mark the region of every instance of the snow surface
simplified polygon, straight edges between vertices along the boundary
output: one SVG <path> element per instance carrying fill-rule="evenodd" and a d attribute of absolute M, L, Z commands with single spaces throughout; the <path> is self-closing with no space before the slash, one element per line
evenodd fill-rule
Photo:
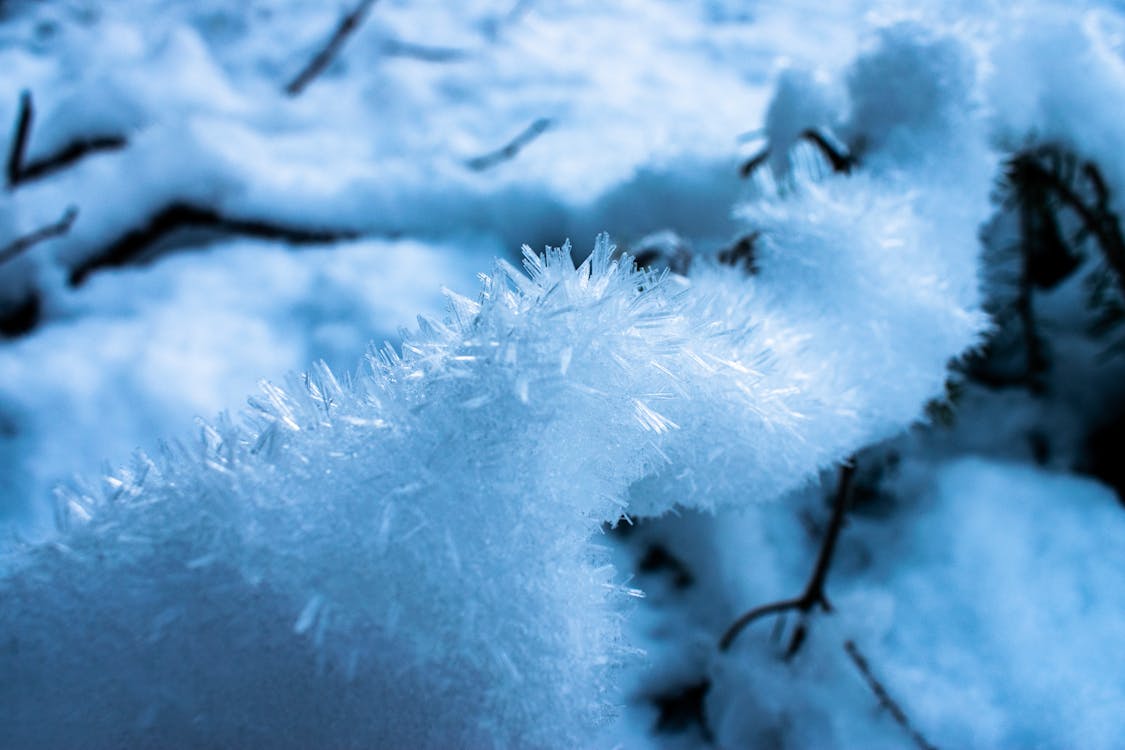
<path fill-rule="evenodd" d="M 964 384 L 953 399 L 951 425 L 917 426 L 929 401 L 947 392 L 948 362 L 1010 323 L 982 315 L 1013 296 L 1010 268 L 980 270 L 981 229 L 993 258 L 1014 229 L 997 216 L 996 181 L 1006 154 L 1027 144 L 1059 144 L 1099 164 L 1114 197 L 1125 194 L 1121 120 L 1125 19 L 1114 5 L 684 2 L 378 2 L 334 63 L 297 98 L 282 91 L 349 9 L 349 3 L 11 0 L 0 6 L 0 122 L 14 122 L 20 90 L 34 94 L 31 161 L 82 137 L 123 136 L 128 143 L 6 192 L 0 200 L 0 247 L 79 208 L 72 230 L 0 265 L 0 312 L 37 293 L 43 317 L 28 335 L 0 341 L 0 745 L 5 746 L 834 747 L 909 747 L 842 647 L 853 640 L 922 736 L 938 747 L 1116 747 L 1125 733 L 1120 644 L 1125 513 L 1108 489 L 1073 472 L 1090 470 L 1090 432 L 1120 414 L 1122 362 L 1091 336 L 1085 283 L 1106 270 L 1091 256 L 1072 280 L 1034 300 L 1053 363 L 1045 395 Z M 836 462 L 858 452 L 866 503 L 857 503 L 828 586 L 835 613 L 810 617 L 807 645 L 787 663 L 761 622 L 720 655 L 717 638 L 745 608 L 798 593 L 813 561 Z M 210 232 L 179 233 L 136 265 L 97 271 L 75 288 L 67 274 L 169 205 L 186 202 L 238 218 L 358 236 L 310 246 Z M 852 175 L 835 175 L 801 134 L 814 127 L 860 159 Z M 715 251 L 755 231 L 753 274 L 716 264 Z M 676 725 L 660 700 L 704 679 L 706 696 Z M 535 123 L 540 134 L 490 169 L 472 166 Z M 685 587 L 637 561 L 656 546 L 673 554 Z M 634 270 L 628 251 L 661 247 L 674 273 Z M 740 183 L 737 165 L 766 146 L 768 169 Z"/>

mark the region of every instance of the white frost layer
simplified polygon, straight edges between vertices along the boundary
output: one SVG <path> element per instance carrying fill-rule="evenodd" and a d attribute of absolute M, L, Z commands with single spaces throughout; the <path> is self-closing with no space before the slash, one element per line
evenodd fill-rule
<path fill-rule="evenodd" d="M 7 562 L 0 636 L 18 645 L 0 655 L 4 674 L 18 674 L 4 699 L 17 740 L 63 743 L 78 729 L 99 741 L 158 741 L 189 736 L 200 742 L 239 742 L 246 732 L 275 730 L 273 710 L 304 684 L 308 711 L 287 711 L 285 737 L 297 744 L 341 726 L 340 741 L 411 746 L 472 745 L 571 747 L 605 715 L 613 695 L 610 670 L 622 653 L 613 573 L 588 540 L 598 526 L 625 511 L 630 484 L 651 475 L 649 489 L 632 493 L 646 512 L 774 495 L 829 461 L 915 418 L 923 402 L 941 388 L 946 359 L 973 342 L 981 320 L 953 296 L 917 294 L 906 317 L 892 315 L 903 292 L 892 285 L 858 285 L 860 293 L 883 299 L 855 307 L 851 326 L 789 337 L 810 312 L 760 294 L 739 271 L 712 269 L 692 281 L 640 272 L 612 261 L 612 248 L 605 237 L 577 270 L 565 249 L 526 255 L 527 276 L 501 260 L 476 301 L 453 295 L 446 321 L 421 319 L 419 333 L 397 353 L 387 349 L 371 359 L 371 373 L 341 384 L 322 366 L 289 392 L 267 384 L 246 424 L 206 427 L 196 448 L 171 447 L 161 461 L 144 460 L 111 481 L 109 492 L 68 496 L 62 510 L 70 530 L 57 544 L 27 549 Z M 929 272 L 922 246 L 897 255 L 909 287 L 925 290 Z M 866 361 L 846 366 L 858 348 L 875 350 L 886 364 L 875 378 Z M 776 263 L 823 260 L 808 236 L 806 253 L 778 253 Z M 856 253 L 882 235 L 851 235 Z M 735 462 L 740 478 L 697 482 L 722 475 Z M 935 343 L 931 348 L 912 344 L 918 334 Z M 823 355 L 838 363 L 815 371 Z"/>

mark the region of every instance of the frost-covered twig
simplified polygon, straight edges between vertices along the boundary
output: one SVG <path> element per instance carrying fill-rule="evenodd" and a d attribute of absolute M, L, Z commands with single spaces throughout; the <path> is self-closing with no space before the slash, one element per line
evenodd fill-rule
<path fill-rule="evenodd" d="M 322 73 L 337 55 L 347 40 L 358 28 L 370 9 L 378 0 L 362 0 L 354 9 L 342 17 L 332 36 L 310 61 L 285 87 L 285 93 L 292 97 L 298 96 L 316 77 Z"/>
<path fill-rule="evenodd" d="M 17 238 L 0 249 L 0 264 L 4 263 L 37 244 L 48 239 L 66 234 L 73 224 L 78 214 L 78 209 L 72 206 L 67 208 L 63 215 L 58 221 L 40 228 L 26 235 Z"/>
<path fill-rule="evenodd" d="M 824 587 L 831 565 L 836 545 L 847 513 L 851 482 L 855 472 L 855 461 L 854 456 L 841 466 L 833 506 L 832 515 L 811 576 L 804 591 L 800 596 L 760 606 L 750 610 L 737 619 L 722 636 L 719 647 L 722 652 L 728 650 L 742 630 L 760 618 L 796 609 L 803 616 L 817 606 L 826 612 L 832 612 L 832 607 L 825 594 Z M 786 658 L 790 658 L 800 649 L 807 633 L 807 628 L 803 620 L 796 627 L 786 651 Z"/>
<path fill-rule="evenodd" d="M 808 128 L 801 132 L 799 140 L 808 142 L 815 147 L 827 161 L 835 173 L 848 175 L 857 163 L 857 158 L 841 144 L 834 143 L 822 132 L 814 128 Z M 767 147 L 741 165 L 739 172 L 743 178 L 748 178 L 759 168 L 768 161 L 771 154 L 771 148 Z"/>
<path fill-rule="evenodd" d="M 868 661 L 852 640 L 847 640 L 844 645 L 845 650 L 862 675 L 881 705 L 888 710 L 892 717 L 910 736 L 919 750 L 938 750 L 924 736 L 913 727 L 902 709 L 898 704 L 889 694 L 884 685 L 873 675 Z"/>
<path fill-rule="evenodd" d="M 21 95 L 16 128 L 13 138 L 6 167 L 7 185 L 10 190 L 30 181 L 39 179 L 73 164 L 91 153 L 118 150 L 125 147 L 129 141 L 122 135 L 105 135 L 79 138 L 68 143 L 55 153 L 30 162 L 25 163 L 27 143 L 34 115 L 31 93 L 25 90 Z"/>
<path fill-rule="evenodd" d="M 112 243 L 89 255 L 69 271 L 69 283 L 73 286 L 80 286 L 91 273 L 103 268 L 118 267 L 142 261 L 147 258 L 150 250 L 160 241 L 175 232 L 184 229 L 204 229 L 223 233 L 285 242 L 293 244 L 317 244 L 337 242 L 356 238 L 358 234 L 354 231 L 304 228 L 273 223 L 258 219 L 246 219 L 227 216 L 212 208 L 181 202 L 174 202 L 158 212 L 143 226 L 129 231 Z"/>
<path fill-rule="evenodd" d="M 549 118 L 539 118 L 532 123 L 505 145 L 495 151 L 467 160 L 466 165 L 474 171 L 484 171 L 504 162 L 514 158 L 529 144 L 549 129 L 555 122 Z"/>

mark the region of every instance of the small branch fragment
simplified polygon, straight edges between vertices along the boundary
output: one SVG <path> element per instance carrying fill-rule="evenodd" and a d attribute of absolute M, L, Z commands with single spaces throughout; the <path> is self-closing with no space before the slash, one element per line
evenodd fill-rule
<path fill-rule="evenodd" d="M 88 155 L 96 152 L 118 150 L 127 146 L 127 140 L 124 136 L 114 135 L 80 138 L 66 145 L 56 153 L 25 164 L 27 146 L 34 115 L 31 93 L 25 90 L 21 95 L 16 127 L 9 153 L 6 169 L 7 187 L 12 190 L 21 185 L 46 176 L 67 167 Z"/>
<path fill-rule="evenodd" d="M 549 118 L 538 118 L 507 144 L 497 150 L 481 156 L 470 159 L 465 164 L 474 171 L 484 171 L 516 157 L 520 151 L 548 130 L 555 123 Z"/>
<path fill-rule="evenodd" d="M 743 179 L 748 178 L 760 168 L 769 159 L 771 152 L 768 146 L 742 164 L 738 172 Z"/>
<path fill-rule="evenodd" d="M 741 237 L 731 246 L 718 253 L 717 259 L 720 264 L 742 269 L 748 275 L 754 275 L 758 272 L 757 257 L 757 243 L 761 236 L 760 232 L 754 231 Z"/>
<path fill-rule="evenodd" d="M 14 189 L 18 183 L 23 170 L 23 162 L 25 154 L 33 116 L 33 106 L 30 92 L 26 90 L 21 92 L 15 130 L 10 147 L 6 168 L 7 185 L 9 190 Z"/>
<path fill-rule="evenodd" d="M 862 675 L 881 705 L 890 713 L 892 717 L 910 736 L 919 750 L 938 750 L 935 746 L 928 742 L 924 736 L 914 729 L 901 707 L 892 699 L 884 686 L 873 674 L 867 660 L 853 641 L 847 640 L 844 646 L 845 650 Z"/>
<path fill-rule="evenodd" d="M 314 56 L 303 70 L 285 86 L 284 92 L 291 97 L 297 97 L 318 76 L 325 70 L 338 54 L 347 40 L 359 27 L 372 6 L 378 0 L 363 0 L 350 12 L 343 16 L 333 34 L 324 47 Z"/>
<path fill-rule="evenodd" d="M 828 161 L 835 173 L 842 174 L 849 174 L 857 162 L 854 156 L 841 146 L 831 142 L 826 135 L 818 130 L 811 128 L 802 132 L 801 139 L 813 144 Z"/>
<path fill-rule="evenodd" d="M 73 286 L 79 286 L 96 270 L 142 262 L 156 244 L 176 231 L 188 229 L 200 229 L 227 234 L 282 241 L 294 244 L 317 244 L 337 242 L 356 238 L 358 234 L 352 231 L 312 229 L 275 224 L 260 220 L 227 217 L 213 209 L 176 201 L 161 210 L 142 227 L 128 232 L 111 244 L 71 269 L 68 282 Z"/>
<path fill-rule="evenodd" d="M 56 222 L 43 227 L 16 239 L 0 249 L 0 264 L 4 263 L 43 241 L 66 234 L 70 229 L 77 217 L 78 213 L 77 208 L 72 206 L 66 209 L 62 217 Z"/>
<path fill-rule="evenodd" d="M 41 178 L 70 165 L 93 153 L 105 151 L 113 151 L 123 149 L 128 143 L 126 137 L 115 135 L 93 137 L 74 141 L 68 144 L 57 153 L 27 164 L 24 168 L 19 178 L 20 184 Z"/>
<path fill-rule="evenodd" d="M 858 162 L 857 158 L 845 148 L 820 131 L 814 128 L 808 128 L 801 132 L 798 140 L 807 142 L 813 145 L 829 164 L 833 172 L 839 174 L 849 174 Z M 771 153 L 770 147 L 766 147 L 741 165 L 739 173 L 742 178 L 748 178 L 769 160 Z"/>
<path fill-rule="evenodd" d="M 427 46 L 399 40 L 386 40 L 381 47 L 381 51 L 385 56 L 404 57 L 431 63 L 445 63 L 456 62 L 464 59 L 469 55 L 463 50 L 459 48 Z"/>
<path fill-rule="evenodd" d="M 826 596 L 824 589 L 838 539 L 843 528 L 849 503 L 851 483 L 855 472 L 855 457 L 841 465 L 831 518 L 813 572 L 803 593 L 795 598 L 783 600 L 751 609 L 736 620 L 723 635 L 719 644 L 720 651 L 727 651 L 741 632 L 755 621 L 768 615 L 796 610 L 803 616 L 818 606 L 825 612 L 832 612 L 832 607 Z M 795 628 L 785 655 L 788 660 L 800 649 L 807 634 L 807 628 L 803 619 Z"/>

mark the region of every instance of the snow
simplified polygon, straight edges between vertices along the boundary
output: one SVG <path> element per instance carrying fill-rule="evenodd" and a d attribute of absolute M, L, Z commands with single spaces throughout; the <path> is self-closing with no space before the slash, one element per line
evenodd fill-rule
<path fill-rule="evenodd" d="M 781 747 L 903 747 L 910 739 L 883 711 L 841 649 L 846 638 L 855 639 L 883 681 L 927 739 L 937 747 L 1114 747 L 1119 740 L 1119 710 L 1125 697 L 1118 674 L 1105 666 L 1123 634 L 1118 616 L 1123 594 L 1119 584 L 1125 522 L 1114 494 L 1096 482 L 1003 461 L 963 458 L 931 464 L 906 464 L 888 490 L 908 503 L 907 514 L 890 528 L 876 519 L 860 518 L 846 536 L 847 576 L 840 576 L 832 600 L 839 614 L 817 622 L 810 648 L 787 665 L 772 655 L 765 632 L 750 636 L 723 661 L 711 699 L 720 747 L 756 746 L 773 733 Z M 799 525 L 767 508 L 706 522 L 717 549 L 735 549 L 724 541 L 760 539 L 762 526 L 787 539 L 776 546 L 805 546 Z M 754 588 L 769 598 L 772 585 L 798 587 L 808 561 L 791 554 L 777 565 L 783 571 L 796 560 L 793 582 L 758 580 Z M 721 560 L 718 575 L 735 576 L 747 563 L 738 555 Z M 753 705 L 734 700 L 733 696 L 755 696 Z"/>
<path fill-rule="evenodd" d="M 1079 268 L 1054 288 L 1026 292 L 1046 366 L 1028 388 L 1019 203 L 999 176 L 1019 148 L 1052 144 L 1101 169 L 1115 210 L 1125 187 L 1119 128 L 1125 22 L 1115 3 L 741 3 L 716 0 L 377 2 L 333 63 L 297 97 L 284 92 L 352 3 L 15 0 L 0 4 L 0 122 L 14 123 L 22 90 L 35 108 L 25 164 L 92 137 L 124 139 L 0 197 L 0 248 L 78 209 L 72 228 L 0 265 L 0 319 L 30 300 L 39 305 L 29 330 L 0 343 L 0 746 L 682 747 L 911 747 L 844 646 L 852 642 L 919 736 L 938 747 L 1113 747 L 1125 730 L 1120 669 L 1111 657 L 1122 638 L 1122 480 L 1114 456 L 1124 400 L 1113 266 L 1095 242 L 1074 240 Z M 790 661 L 782 653 L 796 616 L 754 624 L 724 653 L 717 640 L 746 608 L 800 593 L 816 556 L 840 461 L 856 455 L 856 496 L 826 587 L 834 611 L 809 614 L 805 644 Z M 213 226 L 180 230 L 118 267 L 102 253 L 175 205 L 220 216 Z M 805 134 L 811 129 L 854 161 L 839 174 Z M 717 261 L 739 239 L 753 258 L 732 268 Z M 769 155 L 748 181 L 737 170 L 763 148 Z M 1069 242 L 1081 219 L 1054 205 Z"/>

